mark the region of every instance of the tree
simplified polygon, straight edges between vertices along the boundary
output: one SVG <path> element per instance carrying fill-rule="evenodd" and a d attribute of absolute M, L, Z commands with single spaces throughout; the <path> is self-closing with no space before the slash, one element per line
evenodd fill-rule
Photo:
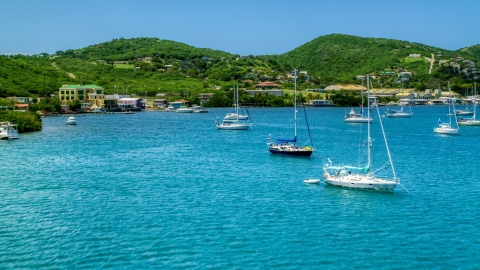
<path fill-rule="evenodd" d="M 75 111 L 76 111 L 80 110 L 81 106 L 81 104 L 80 100 L 76 99 L 74 100 L 68 101 L 67 104 L 70 110 Z"/>

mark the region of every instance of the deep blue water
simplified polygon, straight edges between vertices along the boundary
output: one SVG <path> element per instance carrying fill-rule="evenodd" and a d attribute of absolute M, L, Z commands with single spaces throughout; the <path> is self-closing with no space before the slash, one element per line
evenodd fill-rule
<path fill-rule="evenodd" d="M 254 125 L 252 130 L 242 131 L 215 130 L 214 119 L 225 115 L 228 109 L 212 109 L 206 114 L 187 114 L 144 112 L 128 115 L 89 115 L 77 118 L 78 126 L 64 125 L 66 117 L 44 117 L 42 132 L 21 134 L 21 140 L 0 142 L 0 268 L 90 268 L 233 269 L 353 269 L 480 269 L 480 175 L 478 166 L 480 127 L 461 127 L 458 137 L 433 134 L 438 118 L 447 121 L 446 106 L 420 106 L 412 108 L 414 115 L 411 119 L 383 119 L 396 170 L 406 190 L 399 186 L 393 193 L 351 190 L 303 183 L 304 178 L 321 178 L 323 165 L 328 157 L 335 162 L 356 163 L 359 159 L 366 134 L 366 125 L 344 124 L 342 115 L 351 108 L 307 108 L 307 114 L 316 151 L 311 158 L 282 157 L 270 155 L 266 145 L 268 134 L 274 138 L 293 136 L 293 108 L 249 108 Z M 387 158 L 377 116 L 372 127 L 374 166 L 382 166 Z M 299 142 L 308 141 L 301 108 L 299 114 Z"/>

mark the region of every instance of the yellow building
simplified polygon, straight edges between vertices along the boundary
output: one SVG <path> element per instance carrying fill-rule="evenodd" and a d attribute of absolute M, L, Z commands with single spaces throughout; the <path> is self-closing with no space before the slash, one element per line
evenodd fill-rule
<path fill-rule="evenodd" d="M 95 103 L 95 101 L 92 102 L 92 98 L 100 97 L 104 95 L 104 88 L 94 85 L 83 85 L 85 86 L 77 85 L 64 85 L 59 89 L 59 93 L 58 97 L 60 101 L 65 104 L 66 102 L 77 99 L 82 103 Z"/>

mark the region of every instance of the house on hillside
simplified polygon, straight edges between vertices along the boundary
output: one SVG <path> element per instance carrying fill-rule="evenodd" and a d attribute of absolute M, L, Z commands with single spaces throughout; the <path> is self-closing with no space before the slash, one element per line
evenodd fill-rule
<path fill-rule="evenodd" d="M 8 100 L 12 100 L 17 103 L 25 104 L 29 104 L 30 102 L 30 98 L 28 97 L 7 97 Z"/>
<path fill-rule="evenodd" d="M 253 85 L 257 88 L 264 89 L 266 89 L 279 88 L 280 86 L 280 85 L 267 81 L 263 82 L 262 82 L 258 84 Z"/>

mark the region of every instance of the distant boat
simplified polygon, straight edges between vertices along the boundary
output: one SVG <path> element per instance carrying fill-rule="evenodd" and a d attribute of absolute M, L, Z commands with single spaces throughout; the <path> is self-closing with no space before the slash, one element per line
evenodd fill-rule
<path fill-rule="evenodd" d="M 453 135 L 457 135 L 459 132 L 459 128 L 457 123 L 457 119 L 454 106 L 454 101 L 450 99 L 448 106 L 449 110 L 448 117 L 449 115 L 449 123 L 442 123 L 440 118 L 439 120 L 438 118 L 438 126 L 434 128 L 434 132 L 436 133 Z M 452 115 L 453 115 L 456 125 L 452 127 Z M 449 82 L 448 83 L 448 87 L 450 96 L 451 96 L 451 92 Z M 453 109 L 453 114 L 452 112 Z"/>
<path fill-rule="evenodd" d="M 236 86 L 236 88 L 234 92 L 234 98 L 235 106 L 236 110 L 235 119 L 225 119 L 221 122 L 217 120 L 215 122 L 217 129 L 226 130 L 247 130 L 254 124 L 252 123 L 247 123 L 246 120 L 249 117 L 241 119 L 239 114 L 238 113 L 238 86 Z"/>
<path fill-rule="evenodd" d="M 0 139 L 3 140 L 15 139 L 19 139 L 17 125 L 13 124 L 10 122 L 0 122 Z"/>
<path fill-rule="evenodd" d="M 76 118 L 74 116 L 70 116 L 65 123 L 69 125 L 77 125 Z"/>
<path fill-rule="evenodd" d="M 386 165 L 382 166 L 382 170 L 388 164 L 390 164 L 393 172 L 393 179 L 377 177 L 375 174 L 378 170 L 371 172 L 371 163 L 372 157 L 371 148 L 374 140 L 371 138 L 370 123 L 368 121 L 368 129 L 367 140 L 364 144 L 367 148 L 367 153 L 368 161 L 367 165 L 362 167 L 341 165 L 337 166 L 332 166 L 332 163 L 329 158 L 330 163 L 325 165 L 323 176 L 325 184 L 341 187 L 360 189 L 367 189 L 380 190 L 393 191 L 396 186 L 400 182 L 397 178 L 384 130 L 378 107 L 377 108 L 377 112 L 379 116 L 379 120 L 383 135 L 389 160 Z M 370 102 L 367 109 L 368 113 L 367 115 L 370 119 Z M 368 86 L 369 75 L 367 75 L 367 84 Z M 369 87 L 367 86 L 367 90 L 369 94 Z"/>
<path fill-rule="evenodd" d="M 369 117 L 365 117 L 363 116 L 364 112 L 363 107 L 363 90 L 361 94 L 362 96 L 362 103 L 361 112 L 359 113 L 355 113 L 354 109 L 352 108 L 349 114 L 346 114 L 345 117 L 344 122 L 347 123 L 371 123 L 373 120 L 373 118 Z"/>
<path fill-rule="evenodd" d="M 468 104 L 464 110 L 455 110 L 456 115 L 463 116 L 470 116 L 474 114 L 474 112 L 470 111 L 468 107 Z M 467 96 L 468 94 L 468 89 L 467 91 Z"/>
<path fill-rule="evenodd" d="M 203 107 L 198 105 L 193 105 L 192 108 L 194 113 L 207 113 L 210 112 Z"/>
<path fill-rule="evenodd" d="M 403 107 L 402 106 L 400 110 L 391 110 L 387 108 L 386 116 L 390 118 L 411 118 L 413 114 L 410 107 L 410 111 L 409 112 L 405 112 L 403 109 Z"/>
<path fill-rule="evenodd" d="M 304 181 L 304 183 L 311 184 L 318 184 L 320 183 L 320 179 L 310 179 L 306 178 Z"/>
<path fill-rule="evenodd" d="M 174 112 L 179 113 L 192 113 L 194 112 L 192 108 L 185 107 L 181 107 L 175 110 L 177 111 Z"/>
<path fill-rule="evenodd" d="M 289 139 L 276 139 L 276 142 L 268 142 L 267 145 L 269 148 L 270 153 L 280 155 L 291 156 L 295 156 L 310 157 L 314 150 L 313 145 L 310 134 L 309 126 L 307 120 L 307 127 L 309 132 L 310 142 L 313 146 L 297 146 L 296 141 L 297 143 L 297 107 L 296 84 L 297 70 L 295 70 L 295 77 L 294 100 L 294 137 Z M 305 108 L 303 108 L 305 116 L 306 121 L 306 113 Z"/>
<path fill-rule="evenodd" d="M 473 114 L 472 118 L 459 118 L 458 121 L 458 125 L 469 126 L 480 126 L 480 120 L 476 120 L 476 100 L 474 100 L 473 103 Z M 474 84 L 474 95 L 476 98 L 476 81 Z"/>

